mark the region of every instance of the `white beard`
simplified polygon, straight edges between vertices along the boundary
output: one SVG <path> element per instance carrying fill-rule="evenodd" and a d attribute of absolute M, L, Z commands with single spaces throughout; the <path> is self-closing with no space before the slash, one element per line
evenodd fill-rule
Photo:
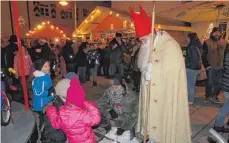
<path fill-rule="evenodd" d="M 144 39 L 145 43 L 141 45 L 140 50 L 138 56 L 138 62 L 137 60 L 138 68 L 139 68 L 141 72 L 145 72 L 147 68 L 148 62 L 149 64 L 150 48 L 150 35 L 148 35 L 143 37 L 140 39 Z"/>

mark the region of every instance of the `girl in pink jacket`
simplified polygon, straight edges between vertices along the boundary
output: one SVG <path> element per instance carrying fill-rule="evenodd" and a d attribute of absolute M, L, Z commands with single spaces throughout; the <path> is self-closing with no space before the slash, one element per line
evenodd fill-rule
<path fill-rule="evenodd" d="M 100 113 L 98 109 L 94 103 L 85 100 L 85 93 L 83 88 L 81 87 L 80 82 L 77 78 L 75 78 L 70 81 L 70 86 L 67 92 L 67 97 L 64 106 L 60 106 L 58 112 L 54 106 L 48 107 L 47 111 L 46 113 L 53 127 L 57 129 L 62 129 L 65 133 L 67 137 L 69 143 L 96 143 L 96 139 L 92 129 L 92 126 L 98 125 L 100 122 Z"/>

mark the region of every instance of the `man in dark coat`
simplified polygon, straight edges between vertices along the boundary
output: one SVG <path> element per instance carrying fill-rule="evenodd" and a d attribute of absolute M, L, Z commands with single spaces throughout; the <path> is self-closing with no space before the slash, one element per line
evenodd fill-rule
<path fill-rule="evenodd" d="M 5 48 L 6 56 L 6 62 L 7 68 L 13 68 L 14 62 L 14 56 L 15 56 L 18 49 L 17 42 L 17 36 L 15 35 L 11 35 L 9 41 L 8 39 L 9 43 Z"/>
<path fill-rule="evenodd" d="M 216 103 L 219 103 L 219 101 L 217 97 L 219 95 L 220 91 L 222 75 L 223 62 L 226 45 L 222 45 L 218 43 L 220 41 L 220 37 L 221 35 L 220 30 L 218 27 L 214 27 L 210 35 L 210 38 L 204 42 L 203 47 L 203 51 L 202 56 L 203 60 L 203 64 L 206 69 L 207 76 L 206 87 L 206 98 L 205 102 L 209 101 L 210 100 Z"/>
<path fill-rule="evenodd" d="M 53 54 L 51 49 L 48 44 L 46 40 L 42 39 L 40 39 L 39 43 L 40 43 L 42 51 L 41 55 L 40 56 L 41 59 L 44 59 L 50 61 L 52 60 L 54 54 Z"/>
<path fill-rule="evenodd" d="M 77 72 L 76 65 L 77 67 L 76 59 L 73 48 L 72 47 L 73 42 L 70 40 L 66 40 L 66 42 L 65 46 L 64 46 L 62 51 L 62 55 L 66 63 L 66 66 L 67 72 Z"/>

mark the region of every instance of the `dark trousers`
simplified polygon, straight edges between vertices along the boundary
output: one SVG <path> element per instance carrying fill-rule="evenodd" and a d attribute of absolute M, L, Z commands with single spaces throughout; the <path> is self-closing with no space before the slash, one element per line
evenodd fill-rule
<path fill-rule="evenodd" d="M 206 71 L 207 75 L 206 86 L 206 97 L 209 97 L 218 96 L 220 92 L 221 87 L 222 75 L 222 69 L 219 69 L 211 68 Z"/>
<path fill-rule="evenodd" d="M 135 87 L 136 87 L 140 86 L 141 74 L 141 72 L 139 71 L 133 71 L 133 82 Z"/>
<path fill-rule="evenodd" d="M 109 74 L 109 64 L 110 66 L 109 62 L 104 62 L 103 67 L 103 71 L 105 76 L 108 76 Z"/>
<path fill-rule="evenodd" d="M 86 67 L 86 80 L 90 80 L 90 72 L 91 68 L 88 64 Z"/>

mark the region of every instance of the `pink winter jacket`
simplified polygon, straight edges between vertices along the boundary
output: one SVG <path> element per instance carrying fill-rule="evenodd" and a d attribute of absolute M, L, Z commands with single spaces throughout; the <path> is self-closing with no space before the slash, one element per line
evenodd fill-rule
<path fill-rule="evenodd" d="M 65 105 L 60 107 L 58 112 L 57 114 L 56 107 L 52 106 L 48 108 L 46 113 L 53 127 L 57 129 L 62 129 L 65 133 L 67 137 L 68 141 L 68 143 L 96 143 L 96 139 L 93 131 L 91 127 L 96 125 L 100 123 L 100 113 L 98 109 L 95 104 L 89 101 L 85 101 L 85 109 L 82 109 L 78 107 L 72 107 Z"/>

